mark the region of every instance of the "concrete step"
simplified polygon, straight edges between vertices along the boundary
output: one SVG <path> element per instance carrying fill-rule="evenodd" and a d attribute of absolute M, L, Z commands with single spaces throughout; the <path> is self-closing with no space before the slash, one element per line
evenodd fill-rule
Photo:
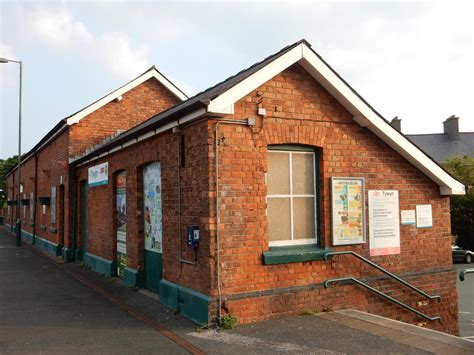
<path fill-rule="evenodd" d="M 340 324 L 355 329 L 369 333 L 406 345 L 437 354 L 474 354 L 474 342 L 459 337 L 409 324 L 379 316 L 351 309 L 318 314 L 317 316 Z"/>

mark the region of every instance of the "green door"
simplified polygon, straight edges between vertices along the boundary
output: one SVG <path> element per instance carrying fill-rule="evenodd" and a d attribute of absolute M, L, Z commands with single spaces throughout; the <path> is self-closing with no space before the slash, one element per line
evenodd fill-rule
<path fill-rule="evenodd" d="M 81 224 L 82 246 L 82 256 L 84 256 L 87 251 L 87 203 L 88 205 L 87 198 L 87 191 L 88 193 L 87 181 L 82 181 L 81 184 Z"/>
<path fill-rule="evenodd" d="M 162 278 L 162 231 L 162 207 L 161 184 L 161 167 L 160 163 L 153 163 L 146 166 L 143 170 L 143 205 L 144 227 L 144 262 L 145 288 L 155 293 L 159 293 L 159 285 Z"/>

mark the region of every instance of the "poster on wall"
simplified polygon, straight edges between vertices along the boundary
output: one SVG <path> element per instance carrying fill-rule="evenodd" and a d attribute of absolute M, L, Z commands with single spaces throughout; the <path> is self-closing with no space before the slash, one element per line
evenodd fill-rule
<path fill-rule="evenodd" d="M 91 187 L 103 185 L 108 184 L 108 162 L 93 166 L 88 169 L 88 186 Z"/>
<path fill-rule="evenodd" d="M 126 229 L 127 222 L 126 205 L 126 172 L 121 173 L 116 175 L 116 220 L 117 242 L 117 276 L 123 277 L 126 264 L 126 240 L 127 236 Z"/>
<path fill-rule="evenodd" d="M 416 216 L 415 214 L 415 210 L 402 210 L 401 213 L 401 224 L 404 225 L 414 225 Z"/>
<path fill-rule="evenodd" d="M 161 193 L 161 167 L 160 163 L 152 163 L 143 168 L 143 181 L 144 191 L 143 195 L 144 203 L 144 232 L 145 250 L 161 253 L 162 251 L 162 216 Z"/>
<path fill-rule="evenodd" d="M 427 204 L 429 205 L 416 205 L 416 220 L 417 228 L 430 228 L 433 226 L 432 215 L 432 209 L 431 205 Z"/>
<path fill-rule="evenodd" d="M 361 244 L 366 242 L 365 233 L 365 182 L 364 178 L 333 177 L 331 182 L 332 194 L 332 229 L 333 245 L 340 245 Z"/>
<path fill-rule="evenodd" d="M 400 254 L 400 240 L 399 195 L 397 190 L 368 190 L 369 221 L 369 234 L 370 256 Z"/>

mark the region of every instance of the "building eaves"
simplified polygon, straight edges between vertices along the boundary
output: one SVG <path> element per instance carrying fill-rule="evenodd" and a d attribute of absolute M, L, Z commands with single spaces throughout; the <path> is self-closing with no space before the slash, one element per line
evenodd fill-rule
<path fill-rule="evenodd" d="M 126 131 L 112 140 L 95 150 L 74 161 L 74 164 L 78 164 L 94 156 L 98 155 L 139 136 L 147 132 L 162 126 L 174 119 L 184 115 L 200 107 L 206 107 L 208 102 L 247 78 L 292 49 L 303 43 L 310 45 L 304 38 L 282 49 L 276 53 L 269 56 L 261 61 L 256 63 L 232 76 L 211 87 L 176 105 L 171 108 L 156 115 L 144 122 Z"/>

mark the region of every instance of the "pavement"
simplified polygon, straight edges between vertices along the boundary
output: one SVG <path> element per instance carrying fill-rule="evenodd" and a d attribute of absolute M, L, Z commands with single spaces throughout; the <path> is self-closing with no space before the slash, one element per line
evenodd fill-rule
<path fill-rule="evenodd" d="M 460 336 L 469 340 L 474 341 L 474 273 L 465 274 L 465 280 L 461 282 L 458 276 L 457 280 L 457 285 L 459 304 L 459 316 Z M 469 268 L 474 268 L 474 264 L 454 264 L 454 266 L 458 272 L 458 275 L 461 270 Z"/>
<path fill-rule="evenodd" d="M 364 353 L 451 354 L 474 354 L 474 342 L 360 312 L 349 310 L 294 317 L 290 317 L 239 326 L 231 331 L 201 330 L 192 322 L 162 306 L 156 295 L 124 287 L 120 280 L 103 277 L 91 271 L 79 263 L 63 263 L 58 259 L 46 256 L 33 247 L 24 244 L 20 249 L 14 246 L 14 236 L 0 226 L 0 354 L 27 353 L 107 354 L 152 353 L 175 354 L 231 354 L 238 353 L 261 354 L 287 353 L 302 354 L 360 354 Z"/>

